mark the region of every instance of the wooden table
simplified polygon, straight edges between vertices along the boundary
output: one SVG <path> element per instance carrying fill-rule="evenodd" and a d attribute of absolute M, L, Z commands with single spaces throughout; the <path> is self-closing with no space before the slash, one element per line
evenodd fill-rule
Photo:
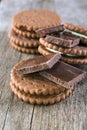
<path fill-rule="evenodd" d="M 31 55 L 23 54 L 19 52 L 16 51 L 10 46 L 8 38 L 8 31 L 11 27 L 11 19 L 14 14 L 19 11 L 27 9 L 37 9 L 41 8 L 52 10 L 60 14 L 62 17 L 63 22 L 69 22 L 87 27 L 87 1 L 85 0 L 34 0 L 2 0 L 0 3 L 0 130 L 87 130 L 87 78 L 81 82 L 80 83 L 75 89 L 72 95 L 65 100 L 59 103 L 53 105 L 47 106 L 39 105 L 41 106 L 27 104 L 19 100 L 12 92 L 9 85 L 10 76 L 10 72 L 13 66 L 19 61 L 25 58 L 33 56 Z M 83 66 L 77 66 L 83 70 L 87 71 L 87 66 L 85 65 L 81 65 Z"/>

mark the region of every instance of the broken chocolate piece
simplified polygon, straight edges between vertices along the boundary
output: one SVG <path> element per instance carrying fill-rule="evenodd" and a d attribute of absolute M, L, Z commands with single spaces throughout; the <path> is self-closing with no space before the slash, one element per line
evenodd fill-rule
<path fill-rule="evenodd" d="M 87 45 L 87 36 L 86 36 L 82 34 L 77 33 L 69 30 L 70 31 L 64 32 L 64 35 L 69 36 L 71 36 L 76 37 L 80 39 L 80 44 Z"/>
<path fill-rule="evenodd" d="M 43 37 L 47 35 L 48 34 L 56 33 L 61 32 L 65 31 L 64 30 L 64 25 L 60 25 L 56 26 L 50 27 L 40 29 L 35 32 L 41 37 Z"/>
<path fill-rule="evenodd" d="M 69 48 L 74 47 L 79 44 L 80 40 L 80 39 L 73 36 L 72 35 L 68 36 L 69 35 L 60 34 L 58 37 L 47 35 L 45 39 L 47 42 L 55 44 L 59 46 L 65 47 Z"/>
<path fill-rule="evenodd" d="M 84 72 L 81 70 L 77 68 L 63 62 L 59 61 L 59 62 L 55 64 L 52 68 L 53 69 L 51 69 L 44 71 L 39 72 L 40 74 L 41 75 L 46 78 L 62 86 L 66 88 L 71 88 L 69 87 L 74 86 L 86 76 L 86 72 Z"/>
<path fill-rule="evenodd" d="M 56 54 L 52 54 L 45 56 L 40 56 L 30 59 L 24 60 L 20 67 L 20 68 L 17 69 L 18 72 L 22 74 L 27 74 L 37 72 L 43 70 L 52 68 L 54 64 L 58 62 L 61 57 L 62 56 L 58 53 Z"/>

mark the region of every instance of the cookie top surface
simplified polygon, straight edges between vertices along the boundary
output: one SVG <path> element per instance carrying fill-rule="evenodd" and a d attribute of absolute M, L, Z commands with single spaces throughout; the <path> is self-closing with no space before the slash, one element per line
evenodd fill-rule
<path fill-rule="evenodd" d="M 54 25 L 59 25 L 61 23 L 61 19 L 59 15 L 51 11 L 45 10 L 25 10 L 27 11 L 23 11 L 16 14 L 13 18 L 13 25 L 18 27 L 18 28 L 22 27 L 27 30 L 34 30 L 46 27 L 50 27 Z"/>
<path fill-rule="evenodd" d="M 66 90 L 66 88 L 62 87 L 59 85 L 57 85 L 57 84 L 50 81 L 44 78 L 40 75 L 38 73 L 34 74 L 26 75 L 26 76 L 19 74 L 17 70 L 21 65 L 21 63 L 22 65 L 24 61 L 19 62 L 17 65 L 15 65 L 11 72 L 11 80 L 16 86 L 17 87 L 21 90 L 23 90 L 27 93 L 41 95 L 39 94 L 45 95 L 50 94 L 50 95 L 54 94 L 58 94 L 61 93 L 61 92 Z"/>

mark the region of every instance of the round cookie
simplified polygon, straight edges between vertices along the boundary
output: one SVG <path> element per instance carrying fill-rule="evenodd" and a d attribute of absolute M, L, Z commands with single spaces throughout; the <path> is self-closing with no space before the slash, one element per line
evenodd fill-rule
<path fill-rule="evenodd" d="M 74 57 L 66 56 L 62 55 L 62 59 L 61 57 L 62 61 L 63 61 L 70 64 L 87 64 L 87 57 Z M 40 45 L 38 48 L 38 52 L 43 55 L 44 55 L 44 56 L 52 53 L 54 53 L 50 51 L 45 48 L 44 46 Z"/>
<path fill-rule="evenodd" d="M 18 87 L 17 89 L 16 85 L 11 82 L 10 83 L 11 88 L 15 95 L 17 95 L 19 99 L 23 100 L 25 102 L 29 102 L 31 104 L 39 104 L 37 105 L 42 104 L 46 105 L 49 104 L 53 104 L 57 102 L 61 102 L 59 101 L 63 100 L 71 94 L 73 90 L 73 87 L 72 87 L 69 89 L 67 89 L 59 94 L 51 95 L 31 95 L 27 93 L 26 94 L 23 90 L 21 91 Z"/>
<path fill-rule="evenodd" d="M 26 31 L 23 30 L 22 32 L 22 30 L 17 28 L 17 27 L 14 26 L 12 27 L 13 29 L 16 33 L 21 35 L 22 36 L 32 38 L 39 38 L 38 34 L 33 31 L 29 31 L 31 32 L 24 30 Z"/>
<path fill-rule="evenodd" d="M 27 38 L 17 34 L 16 32 L 15 34 L 15 32 L 12 28 L 9 33 L 9 37 L 12 42 L 13 42 L 17 45 L 23 47 L 38 47 L 39 43 L 40 42 L 36 39 Z"/>
<path fill-rule="evenodd" d="M 29 48 L 23 47 L 16 45 L 17 44 L 12 41 L 10 41 L 10 43 L 12 46 L 13 47 L 18 51 L 25 53 L 32 54 L 38 54 L 38 49 L 36 48 Z"/>
<path fill-rule="evenodd" d="M 65 28 L 75 32 L 80 33 L 87 36 L 87 29 L 82 27 L 78 26 L 68 23 L 64 24 Z"/>
<path fill-rule="evenodd" d="M 40 44 L 51 49 L 52 49 L 56 50 L 65 54 L 69 54 L 77 56 L 85 56 L 86 58 L 87 54 L 87 48 L 84 46 L 78 46 L 71 48 L 67 49 L 69 48 L 60 47 L 56 45 L 46 42 L 47 41 L 43 38 L 40 38 Z"/>
<path fill-rule="evenodd" d="M 27 11 L 23 11 L 16 14 L 13 18 L 13 26 L 14 26 L 20 29 L 22 28 L 22 30 L 30 31 L 32 30 L 34 31 L 41 28 L 54 26 L 55 25 L 59 25 L 61 23 L 61 19 L 59 15 L 51 11 L 45 10 L 25 10 Z"/>
<path fill-rule="evenodd" d="M 70 64 L 87 64 L 87 57 L 78 57 L 74 58 L 76 57 L 63 56 L 62 57 L 62 61 L 66 62 Z"/>
<path fill-rule="evenodd" d="M 14 67 L 11 72 L 11 79 L 12 83 L 14 83 L 16 87 L 20 89 L 20 90 L 26 92 L 24 93 L 28 93 L 32 95 L 33 95 L 37 94 L 35 95 L 49 95 L 47 94 L 51 95 L 56 94 L 60 94 L 60 93 L 65 91 L 67 89 L 63 87 L 62 87 L 59 85 L 48 80 L 44 78 L 40 75 L 37 73 L 27 75 L 23 75 L 19 74 L 17 70 L 24 62 L 25 61 L 22 61 L 20 62 L 16 65 Z"/>
<path fill-rule="evenodd" d="M 46 55 L 50 55 L 48 54 L 54 53 L 50 51 L 45 48 L 44 46 L 40 45 L 39 44 L 38 51 L 39 53 L 45 56 Z"/>

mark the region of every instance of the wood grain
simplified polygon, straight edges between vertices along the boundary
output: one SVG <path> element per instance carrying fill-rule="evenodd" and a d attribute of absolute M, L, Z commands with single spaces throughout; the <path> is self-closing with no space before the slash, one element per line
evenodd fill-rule
<path fill-rule="evenodd" d="M 28 0 L 20 2 L 21 1 L 15 0 L 9 0 L 9 2 L 6 0 L 2 0 L 0 3 L 0 130 L 87 130 L 87 77 L 76 87 L 72 95 L 65 100 L 61 102 L 54 105 L 47 106 L 39 105 L 41 106 L 27 104 L 21 101 L 11 92 L 9 83 L 10 77 L 10 72 L 12 68 L 17 62 L 21 60 L 29 57 L 33 57 L 33 55 L 23 54 L 14 50 L 10 45 L 9 43 L 8 36 L 8 31 L 11 27 L 11 21 L 12 17 L 16 12 L 27 9 L 39 9 L 39 8 L 52 10 L 55 11 L 61 15 L 62 15 L 63 22 L 70 22 L 79 25 L 86 26 L 87 28 L 87 11 L 86 7 L 87 3 L 86 0 L 85 0 L 81 2 L 81 0 L 69 0 L 71 1 L 63 0 L 58 0 L 60 1 L 54 0 L 38 0 L 32 1 L 34 0 Z M 87 71 L 87 65 L 82 65 L 84 66 L 76 66 L 81 69 Z"/>

